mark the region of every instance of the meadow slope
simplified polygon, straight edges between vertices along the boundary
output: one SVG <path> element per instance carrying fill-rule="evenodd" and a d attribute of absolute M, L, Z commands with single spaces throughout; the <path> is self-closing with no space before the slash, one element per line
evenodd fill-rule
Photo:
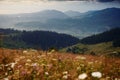
<path fill-rule="evenodd" d="M 69 53 L 63 53 L 57 52 L 53 50 L 49 51 L 50 52 L 44 51 L 31 49 L 25 50 L 20 50 L 2 49 L 1 47 L 0 52 L 0 80 L 120 80 L 120 58 L 109 57 L 101 56 L 83 55 L 73 54 Z"/>

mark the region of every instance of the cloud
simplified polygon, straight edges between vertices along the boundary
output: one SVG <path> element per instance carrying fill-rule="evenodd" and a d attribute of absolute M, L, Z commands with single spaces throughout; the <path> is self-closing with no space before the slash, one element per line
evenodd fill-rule
<path fill-rule="evenodd" d="M 116 2 L 114 1 L 119 2 L 120 2 L 120 0 L 96 0 L 99 2 Z"/>
<path fill-rule="evenodd" d="M 120 2 L 120 0 L 0 0 L 0 2 L 4 1 L 15 2 L 27 1 L 31 1 L 35 2 L 40 1 L 90 1 L 93 2 L 91 1 L 96 2 L 102 2 L 100 3 L 105 2 Z"/>

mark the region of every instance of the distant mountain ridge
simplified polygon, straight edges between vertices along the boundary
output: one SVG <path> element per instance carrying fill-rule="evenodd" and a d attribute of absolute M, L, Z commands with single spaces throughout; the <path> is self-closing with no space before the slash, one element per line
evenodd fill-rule
<path fill-rule="evenodd" d="M 29 17 L 43 18 L 50 19 L 64 19 L 69 17 L 69 16 L 60 11 L 56 10 L 44 10 L 42 11 L 33 13 L 29 13 L 23 16 L 25 17 L 29 15 Z"/>
<path fill-rule="evenodd" d="M 57 32 L 70 34 L 79 38 L 81 38 L 105 31 L 111 29 L 111 28 L 120 27 L 120 8 L 108 8 L 106 9 L 93 11 L 89 11 L 85 13 L 81 13 L 73 11 L 63 12 L 55 10 L 47 10 L 34 13 L 21 14 L 11 15 L 3 16 L 2 14 L 0 17 L 0 24 L 1 29 L 3 27 L 5 28 L 10 27 L 18 29 L 33 30 L 46 30 L 55 31 Z M 68 13 L 70 14 L 67 14 Z"/>
<path fill-rule="evenodd" d="M 80 15 L 81 13 L 77 11 L 74 11 L 70 10 L 63 13 L 65 13 L 65 14 L 71 17 L 81 16 Z"/>

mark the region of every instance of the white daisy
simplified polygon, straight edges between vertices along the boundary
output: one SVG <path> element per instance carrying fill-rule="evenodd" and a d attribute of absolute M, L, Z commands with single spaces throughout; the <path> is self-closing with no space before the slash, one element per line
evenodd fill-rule
<path fill-rule="evenodd" d="M 64 79 L 68 79 L 68 75 L 63 75 L 62 79 L 63 78 Z"/>
<path fill-rule="evenodd" d="M 15 68 L 14 67 L 16 63 L 9 63 L 11 64 L 11 68 Z"/>
<path fill-rule="evenodd" d="M 45 75 L 49 75 L 49 73 L 47 72 L 45 72 Z"/>
<path fill-rule="evenodd" d="M 64 71 L 63 74 L 64 75 L 68 74 L 68 71 Z"/>
<path fill-rule="evenodd" d="M 83 73 L 78 76 L 78 80 L 81 80 L 82 78 L 82 80 L 86 78 L 87 78 L 87 74 L 85 73 Z"/>
<path fill-rule="evenodd" d="M 102 73 L 100 72 L 92 72 L 91 74 L 93 77 L 100 78 L 102 77 Z"/>

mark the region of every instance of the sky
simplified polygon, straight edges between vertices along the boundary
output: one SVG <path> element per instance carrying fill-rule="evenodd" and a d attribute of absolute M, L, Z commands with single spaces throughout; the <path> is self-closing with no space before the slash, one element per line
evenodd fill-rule
<path fill-rule="evenodd" d="M 25 13 L 29 13 L 36 12 L 49 9 L 53 9 L 61 11 L 70 11 L 68 10 L 78 11 L 82 13 L 82 12 L 86 12 L 92 10 L 98 10 L 112 7 L 116 7 L 120 8 L 120 1 L 118 0 L 88 0 L 90 1 L 86 0 L 73 0 L 69 1 L 69 0 L 64 1 L 64 0 L 63 1 L 59 0 L 0 0 L 0 14 L 12 14 Z"/>

